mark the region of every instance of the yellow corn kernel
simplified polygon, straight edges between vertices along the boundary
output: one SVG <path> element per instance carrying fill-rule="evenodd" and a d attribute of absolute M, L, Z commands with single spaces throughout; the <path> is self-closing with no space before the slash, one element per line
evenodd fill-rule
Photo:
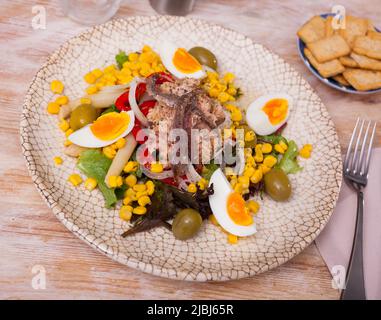
<path fill-rule="evenodd" d="M 262 149 L 262 153 L 266 154 L 271 152 L 272 150 L 272 145 L 269 143 L 264 143 L 262 146 L 261 151 Z"/>
<path fill-rule="evenodd" d="M 195 193 L 197 190 L 197 186 L 193 183 L 192 183 L 188 185 L 188 192 L 193 193 Z"/>
<path fill-rule="evenodd" d="M 247 131 L 245 134 L 244 140 L 247 142 L 250 142 L 254 140 L 255 139 L 255 135 L 254 131 L 250 130 L 251 131 Z"/>
<path fill-rule="evenodd" d="M 62 106 L 60 105 L 64 105 L 68 103 L 69 101 L 68 97 L 66 96 L 60 96 L 56 98 L 55 102 L 59 105 Z"/>
<path fill-rule="evenodd" d="M 246 158 L 252 155 L 252 149 L 250 148 L 245 148 L 244 150 L 244 154 L 245 158 Z"/>
<path fill-rule="evenodd" d="M 158 162 L 155 162 L 151 164 L 150 171 L 154 173 L 159 173 L 163 172 L 163 166 L 162 164 Z"/>
<path fill-rule="evenodd" d="M 200 190 L 205 190 L 208 184 L 208 182 L 205 178 L 201 178 L 197 183 L 198 186 Z"/>
<path fill-rule="evenodd" d="M 226 81 L 228 83 L 232 83 L 234 81 L 235 75 L 233 73 L 229 72 L 228 72 L 224 75 L 223 80 Z"/>
<path fill-rule="evenodd" d="M 255 164 L 255 160 L 253 156 L 251 156 L 247 158 L 246 161 L 246 165 L 253 167 Z"/>
<path fill-rule="evenodd" d="M 300 156 L 307 159 L 310 158 L 311 154 L 313 148 L 311 144 L 306 144 L 300 149 L 299 154 Z"/>
<path fill-rule="evenodd" d="M 142 206 L 138 206 L 133 209 L 133 213 L 139 215 L 144 215 L 147 211 L 148 210 L 144 207 Z"/>
<path fill-rule="evenodd" d="M 276 144 L 274 147 L 274 150 L 281 154 L 284 154 L 285 150 L 280 144 Z"/>
<path fill-rule="evenodd" d="M 122 186 L 123 182 L 123 180 L 121 176 L 110 176 L 108 182 L 110 187 L 112 188 L 116 188 Z"/>
<path fill-rule="evenodd" d="M 311 154 L 312 153 L 308 150 L 304 148 L 303 148 L 299 150 L 299 155 L 302 157 L 306 159 L 310 158 Z"/>
<path fill-rule="evenodd" d="M 260 182 L 261 181 L 263 177 L 263 173 L 261 169 L 256 169 L 258 170 L 255 170 L 254 174 L 251 176 L 250 181 L 255 184 Z"/>
<path fill-rule="evenodd" d="M 131 197 L 127 196 L 125 198 L 124 196 L 123 203 L 125 205 L 129 205 L 134 201 Z"/>
<path fill-rule="evenodd" d="M 63 120 L 59 123 L 59 128 L 64 132 L 66 132 L 70 127 L 69 123 L 67 122 L 69 121 Z"/>
<path fill-rule="evenodd" d="M 145 184 L 136 184 L 133 186 L 133 190 L 137 192 L 142 192 L 147 190 L 145 189 L 147 189 Z"/>
<path fill-rule="evenodd" d="M 142 196 L 138 198 L 138 204 L 143 207 L 147 206 L 145 205 L 151 204 L 151 202 L 150 198 L 146 195 L 144 196 Z"/>
<path fill-rule="evenodd" d="M 243 173 L 244 176 L 248 178 L 249 178 L 254 174 L 255 170 L 253 167 L 249 167 L 245 169 Z"/>
<path fill-rule="evenodd" d="M 208 92 L 210 97 L 217 98 L 220 92 L 219 90 L 215 88 L 210 88 Z"/>
<path fill-rule="evenodd" d="M 131 188 L 128 188 L 125 192 L 124 196 L 126 197 L 130 197 L 133 201 L 136 201 L 137 200 L 136 196 L 136 192 Z"/>
<path fill-rule="evenodd" d="M 258 153 L 257 151 L 254 157 L 255 162 L 258 163 L 262 162 L 263 160 L 263 156 L 262 151 L 259 151 Z"/>
<path fill-rule="evenodd" d="M 249 187 L 250 181 L 249 177 L 244 176 L 240 176 L 238 179 L 238 181 L 242 186 L 243 189 L 247 189 Z"/>
<path fill-rule="evenodd" d="M 260 171 L 261 169 L 263 174 L 264 175 L 270 171 L 271 169 L 271 168 L 263 164 L 260 164 L 259 167 Z"/>
<path fill-rule="evenodd" d="M 117 149 L 121 149 L 122 148 L 126 145 L 126 141 L 125 138 L 122 138 L 118 139 L 115 143 L 115 144 L 117 148 Z"/>
<path fill-rule="evenodd" d="M 98 87 L 94 85 L 95 86 L 89 86 L 86 90 L 87 94 L 89 94 L 89 95 L 97 93 L 99 90 L 99 88 Z"/>
<path fill-rule="evenodd" d="M 234 191 L 238 193 L 242 194 L 243 190 L 242 184 L 238 183 L 236 183 L 234 187 Z"/>
<path fill-rule="evenodd" d="M 53 93 L 60 94 L 63 92 L 64 88 L 64 86 L 62 82 L 58 80 L 53 80 L 50 85 L 51 90 Z"/>
<path fill-rule="evenodd" d="M 232 188 L 234 189 L 235 185 L 236 187 L 237 182 L 238 182 L 236 177 L 235 176 L 231 178 L 230 183 Z"/>
<path fill-rule="evenodd" d="M 66 147 L 71 145 L 73 143 L 71 141 L 67 140 L 64 141 L 64 146 Z"/>
<path fill-rule="evenodd" d="M 90 104 L 92 103 L 91 99 L 86 97 L 82 97 L 80 100 L 80 103 L 83 104 Z"/>
<path fill-rule="evenodd" d="M 91 71 L 91 74 L 97 79 L 99 79 L 103 74 L 103 72 L 99 69 L 95 69 Z"/>
<path fill-rule="evenodd" d="M 271 168 L 277 163 L 277 158 L 271 155 L 269 155 L 265 157 L 263 161 L 263 164 L 268 167 Z"/>
<path fill-rule="evenodd" d="M 80 175 L 78 174 L 73 174 L 69 176 L 68 180 L 73 186 L 77 186 L 81 184 L 83 180 L 82 179 Z"/>
<path fill-rule="evenodd" d="M 285 152 L 288 148 L 288 146 L 282 139 L 279 143 L 279 144 L 283 149 Z"/>
<path fill-rule="evenodd" d="M 134 172 L 138 169 L 138 163 L 135 161 L 128 161 L 128 162 L 125 166 L 123 170 L 127 173 Z"/>
<path fill-rule="evenodd" d="M 65 131 L 65 136 L 68 137 L 74 132 L 73 129 L 69 128 L 69 129 Z"/>
<path fill-rule="evenodd" d="M 53 158 L 53 160 L 56 166 L 57 165 L 61 165 L 63 162 L 62 158 L 58 156 L 57 156 Z"/>
<path fill-rule="evenodd" d="M 51 114 L 58 114 L 60 110 L 60 105 L 55 102 L 49 102 L 47 108 L 47 112 Z"/>
<path fill-rule="evenodd" d="M 147 196 L 148 194 L 147 190 L 143 191 L 137 191 L 136 194 L 136 198 L 139 199 L 140 197 Z"/>
<path fill-rule="evenodd" d="M 234 110 L 231 114 L 231 120 L 234 121 L 240 122 L 242 119 L 242 114 L 240 109 L 238 109 Z"/>
<path fill-rule="evenodd" d="M 136 185 L 137 181 L 137 177 L 135 175 L 131 174 L 125 178 L 125 183 L 130 187 L 134 187 L 132 186 Z"/>
<path fill-rule="evenodd" d="M 217 220 L 213 214 L 211 214 L 208 219 L 211 223 L 217 226 L 219 225 Z"/>
<path fill-rule="evenodd" d="M 254 200 L 249 200 L 251 201 L 246 202 L 246 206 L 249 211 L 254 214 L 256 214 L 258 212 L 259 208 L 259 204 L 258 202 Z"/>
<path fill-rule="evenodd" d="M 128 60 L 132 62 L 137 61 L 139 57 L 139 55 L 137 53 L 133 52 L 134 53 L 130 53 L 128 56 Z"/>
<path fill-rule="evenodd" d="M 97 79 L 93 73 L 91 72 L 87 73 L 84 77 L 85 82 L 87 82 L 89 84 L 93 84 L 95 83 Z"/>
<path fill-rule="evenodd" d="M 217 100 L 218 98 L 219 102 L 224 103 L 230 100 L 230 95 L 228 93 L 224 92 L 220 92 L 218 95 Z"/>
<path fill-rule="evenodd" d="M 87 178 L 84 183 L 84 187 L 88 190 L 90 191 L 94 190 L 97 186 L 97 181 L 93 178 Z"/>
<path fill-rule="evenodd" d="M 147 193 L 148 195 L 152 195 L 153 194 L 155 190 L 155 186 L 153 182 L 154 181 L 149 180 L 144 184 L 146 185 Z"/>
<path fill-rule="evenodd" d="M 133 208 L 131 206 L 125 205 L 127 206 L 123 206 L 120 208 L 119 215 L 120 218 L 125 221 L 129 221 L 130 220 L 132 216 Z"/>
<path fill-rule="evenodd" d="M 228 236 L 228 242 L 231 244 L 236 244 L 238 241 L 238 237 L 235 235 L 229 233 Z"/>
<path fill-rule="evenodd" d="M 103 153 L 107 158 L 112 159 L 114 158 L 116 154 L 116 150 L 111 147 L 112 146 L 106 146 L 108 147 L 104 147 L 102 150 Z"/>
<path fill-rule="evenodd" d="M 146 45 L 144 45 L 142 49 L 142 52 L 147 52 L 152 51 L 152 48 L 150 46 Z"/>

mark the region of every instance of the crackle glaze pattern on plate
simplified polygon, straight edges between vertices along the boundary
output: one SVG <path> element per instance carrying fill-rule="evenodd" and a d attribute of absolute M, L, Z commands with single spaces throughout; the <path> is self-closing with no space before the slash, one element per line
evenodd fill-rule
<path fill-rule="evenodd" d="M 290 65 L 261 45 L 236 32 L 204 21 L 177 17 L 156 16 L 152 17 L 134 17 L 123 20 L 113 20 L 105 24 L 92 28 L 67 42 L 51 55 L 35 76 L 25 99 L 21 123 L 21 143 L 29 171 L 37 188 L 59 220 L 72 232 L 93 247 L 119 262 L 152 274 L 175 279 L 203 281 L 236 279 L 255 275 L 278 266 L 299 253 L 313 241 L 327 222 L 336 203 L 342 178 L 340 148 L 335 128 L 325 107 L 311 87 Z M 71 99 L 82 95 L 86 86 L 82 76 L 94 67 L 103 67 L 114 62 L 114 56 L 120 50 L 130 51 L 141 49 L 145 43 L 156 49 L 164 38 L 184 47 L 205 46 L 216 54 L 220 70 L 234 72 L 244 93 L 239 104 L 244 107 L 259 95 L 275 92 L 286 92 L 294 98 L 294 104 L 285 135 L 300 144 L 312 143 L 314 147 L 312 158 L 301 162 L 304 170 L 290 178 L 294 189 L 292 199 L 285 203 L 276 203 L 265 196 L 256 220 L 259 232 L 251 237 L 240 239 L 237 245 L 228 244 L 224 233 L 209 222 L 205 222 L 198 236 L 185 242 L 176 240 L 166 228 L 159 228 L 123 239 L 120 235 L 129 225 L 119 219 L 117 210 L 108 210 L 103 207 L 103 198 L 99 191 L 89 192 L 82 187 L 74 188 L 67 181 L 69 174 L 79 171 L 75 168 L 76 160 L 63 155 L 64 163 L 57 168 L 53 162 L 53 156 L 62 155 L 64 138 L 57 125 L 59 119 L 46 113 L 46 104 L 54 98 L 48 86 L 52 79 L 61 79 L 65 85 L 65 93 Z"/>

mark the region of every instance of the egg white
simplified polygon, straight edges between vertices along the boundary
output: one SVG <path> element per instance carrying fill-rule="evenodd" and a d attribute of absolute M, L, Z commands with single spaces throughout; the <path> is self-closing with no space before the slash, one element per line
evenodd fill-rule
<path fill-rule="evenodd" d="M 261 96 L 252 102 L 247 109 L 246 114 L 246 121 L 249 126 L 253 129 L 256 134 L 261 135 L 268 135 L 273 133 L 281 127 L 288 119 L 291 107 L 292 107 L 292 98 L 288 94 L 284 93 L 275 93 Z M 285 119 L 278 124 L 272 125 L 266 113 L 262 109 L 266 103 L 274 99 L 284 99 L 288 101 L 288 107 Z"/>
<path fill-rule="evenodd" d="M 234 235 L 242 237 L 249 236 L 253 234 L 257 231 L 254 223 L 250 225 L 246 226 L 242 226 L 235 223 L 230 217 L 227 211 L 227 201 L 228 197 L 233 191 L 232 187 L 223 173 L 221 169 L 217 169 L 210 178 L 209 187 L 212 183 L 213 185 L 214 194 L 209 196 L 209 200 L 210 206 L 215 217 L 218 222 L 223 229 Z"/>
<path fill-rule="evenodd" d="M 206 75 L 205 71 L 202 69 L 192 73 L 184 73 L 177 69 L 175 65 L 173 63 L 173 58 L 178 47 L 177 47 L 173 44 L 169 42 L 164 42 L 161 46 L 159 50 L 160 56 L 161 59 L 163 64 L 169 72 L 178 78 L 182 79 L 183 78 L 192 78 L 199 79 L 205 77 Z"/>
<path fill-rule="evenodd" d="M 90 128 L 91 124 L 87 125 L 84 127 L 76 131 L 69 135 L 68 140 L 75 144 L 79 146 L 90 148 L 98 148 L 107 146 L 112 144 L 122 137 L 124 137 L 130 133 L 134 126 L 135 122 L 135 117 L 133 111 L 127 111 L 128 115 L 129 113 L 130 120 L 129 124 L 125 131 L 113 140 L 102 140 L 96 137 L 92 132 Z"/>

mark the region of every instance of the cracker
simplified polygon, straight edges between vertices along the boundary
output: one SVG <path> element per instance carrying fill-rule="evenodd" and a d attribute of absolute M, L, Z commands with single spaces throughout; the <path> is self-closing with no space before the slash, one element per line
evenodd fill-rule
<path fill-rule="evenodd" d="M 381 71 L 375 71 L 359 69 L 348 69 L 343 72 L 344 79 L 345 78 L 356 90 L 363 91 L 381 88 Z"/>
<path fill-rule="evenodd" d="M 380 40 L 381 42 L 381 33 L 376 31 L 369 30 L 367 34 L 368 37 L 374 40 Z"/>
<path fill-rule="evenodd" d="M 312 53 L 319 63 L 322 63 L 339 57 L 348 55 L 351 51 L 350 48 L 344 39 L 339 35 L 335 34 L 333 36 L 316 41 L 315 42 L 307 43 L 307 47 L 310 49 Z"/>
<path fill-rule="evenodd" d="M 338 59 L 336 59 L 323 63 L 319 63 L 314 57 L 309 49 L 305 48 L 304 53 L 314 68 L 325 78 L 334 76 L 335 75 L 342 73 L 345 69 L 345 67 L 340 63 Z"/>
<path fill-rule="evenodd" d="M 342 74 L 339 74 L 333 77 L 332 78 L 340 84 L 345 86 L 349 86 L 350 85 L 348 81 L 346 80 Z"/>
<path fill-rule="evenodd" d="M 335 32 L 336 34 L 336 30 L 334 30 L 332 24 L 333 16 L 328 16 L 325 21 L 325 37 L 329 37 L 333 35 Z"/>
<path fill-rule="evenodd" d="M 367 19 L 368 25 L 368 31 L 376 31 L 375 27 L 374 26 L 373 21 L 371 19 Z"/>
<path fill-rule="evenodd" d="M 349 56 L 343 56 L 345 57 L 340 57 L 339 60 L 341 63 L 342 64 L 347 67 L 354 67 L 352 68 L 358 67 L 358 65 L 356 61 Z"/>
<path fill-rule="evenodd" d="M 370 57 L 370 58 L 381 59 L 381 40 L 376 40 L 371 38 L 367 36 L 360 36 L 355 39 L 355 40 L 353 49 L 356 53 Z"/>
<path fill-rule="evenodd" d="M 352 52 L 350 56 L 352 59 L 356 61 L 360 68 L 364 69 L 375 70 L 381 71 L 381 61 L 379 60 L 373 59 L 366 56 L 360 55 L 353 52 Z"/>
<path fill-rule="evenodd" d="M 322 17 L 318 16 L 314 16 L 308 21 L 298 30 L 297 34 L 302 40 L 305 43 L 316 41 L 323 38 L 325 34 L 325 21 Z"/>
<path fill-rule="evenodd" d="M 365 36 L 368 30 L 369 24 L 367 19 L 364 19 L 351 16 L 349 16 L 349 15 L 345 17 L 345 28 L 339 30 L 339 34 L 346 40 L 348 44 L 352 47 L 355 39 L 358 36 Z"/>

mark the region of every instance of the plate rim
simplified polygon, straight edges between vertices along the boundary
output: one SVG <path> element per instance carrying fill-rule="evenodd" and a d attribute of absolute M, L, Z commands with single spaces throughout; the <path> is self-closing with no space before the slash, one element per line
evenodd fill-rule
<path fill-rule="evenodd" d="M 144 19 L 153 20 L 160 19 L 190 21 L 194 23 L 201 23 L 211 27 L 229 31 L 238 35 L 249 41 L 256 46 L 260 46 L 290 68 L 309 88 L 323 107 L 326 113 L 329 125 L 333 128 L 334 134 L 334 147 L 339 149 L 341 154 L 341 147 L 336 128 L 329 113 L 327 108 L 316 91 L 302 75 L 288 62 L 270 49 L 242 33 L 227 27 L 200 18 L 180 17 L 162 15 L 138 16 L 124 18 L 112 19 L 110 21 L 91 27 L 68 39 L 49 55 L 46 60 L 36 72 L 29 85 L 22 107 L 19 132 L 22 151 L 27 167 L 28 171 L 37 190 L 45 202 L 57 218 L 68 230 L 97 251 L 117 262 L 137 270 L 153 275 L 175 280 L 184 281 L 206 282 L 207 281 L 227 281 L 250 277 L 262 273 L 280 266 L 294 257 L 307 248 L 316 238 L 324 228 L 329 220 L 337 203 L 342 183 L 342 161 L 341 156 L 336 174 L 336 180 L 337 186 L 333 202 L 333 209 L 328 209 L 323 221 L 315 232 L 311 233 L 311 240 L 290 254 L 290 256 L 280 261 L 275 265 L 267 265 L 257 272 L 250 269 L 247 275 L 243 276 L 227 277 L 219 274 L 215 277 L 208 272 L 200 271 L 195 278 L 188 278 L 188 272 L 179 269 L 169 268 L 143 262 L 130 256 L 125 255 L 120 252 L 115 253 L 107 249 L 107 245 L 103 242 L 96 244 L 90 239 L 91 233 L 86 233 L 85 230 L 80 228 L 65 218 L 65 212 L 60 204 L 54 200 L 50 193 L 45 180 L 41 179 L 37 169 L 32 168 L 37 164 L 25 144 L 28 144 L 30 139 L 28 129 L 25 125 L 27 122 L 27 108 L 30 103 L 28 99 L 33 94 L 33 86 L 38 78 L 50 64 L 54 63 L 55 58 L 60 52 L 74 43 L 78 40 L 82 40 L 94 31 L 116 23 L 125 23 L 139 19 Z"/>

